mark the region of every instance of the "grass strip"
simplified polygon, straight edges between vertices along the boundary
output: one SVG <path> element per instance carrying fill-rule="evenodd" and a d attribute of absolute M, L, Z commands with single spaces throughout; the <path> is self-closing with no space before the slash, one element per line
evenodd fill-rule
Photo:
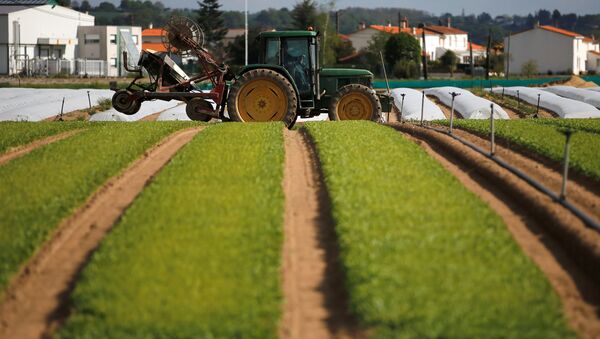
<path fill-rule="evenodd" d="M 208 127 L 174 157 L 128 210 L 110 235 L 106 238 L 85 269 L 73 295 L 74 313 L 58 335 L 64 338 L 276 338 L 281 305 L 280 270 L 284 197 L 282 189 L 284 150 L 281 124 L 236 124 L 232 123 Z"/>
<path fill-rule="evenodd" d="M 367 122 L 307 124 L 307 130 L 315 141 L 332 201 L 334 216 L 351 309 L 374 338 L 566 338 L 574 336 L 564 318 L 560 301 L 541 272 L 521 251 L 497 215 L 417 145 L 390 128 Z"/>
<path fill-rule="evenodd" d="M 139 123 L 125 124 L 113 123 L 93 124 L 79 135 L 34 150 L 26 156 L 14 160 L 0 167 L 0 252 L 0 291 L 4 289 L 10 278 L 50 235 L 58 224 L 78 207 L 102 184 L 140 156 L 143 152 L 174 131 L 190 124 L 182 123 L 169 123 L 165 124 Z"/>
<path fill-rule="evenodd" d="M 12 148 L 24 145 L 34 141 L 40 139 L 78 128 L 83 128 L 89 126 L 88 124 L 74 123 L 67 122 L 63 123 L 43 122 L 0 122 L 0 153 L 3 153 Z"/>
<path fill-rule="evenodd" d="M 502 91 L 496 88 L 494 92 L 483 91 L 483 89 L 475 88 L 471 90 L 473 94 L 491 101 L 501 106 L 512 110 L 526 117 L 533 117 L 537 112 L 537 107 L 526 102 L 507 95 L 497 94 Z"/>
<path fill-rule="evenodd" d="M 513 143 L 558 162 L 562 162 L 564 154 L 565 136 L 560 130 L 564 129 L 554 124 L 537 123 L 538 120 L 503 120 L 495 122 L 496 135 L 509 142 Z M 572 135 L 570 158 L 570 167 L 590 177 L 600 180 L 600 135 L 583 131 L 578 131 Z M 485 136 L 489 136 L 489 121 L 483 120 L 463 120 L 459 119 L 454 121 L 454 126 Z M 448 122 L 439 121 L 439 123 L 448 125 Z"/>

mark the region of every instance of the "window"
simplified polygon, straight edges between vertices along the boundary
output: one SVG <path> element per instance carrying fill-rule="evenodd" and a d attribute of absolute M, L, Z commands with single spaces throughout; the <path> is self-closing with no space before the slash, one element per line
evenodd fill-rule
<path fill-rule="evenodd" d="M 273 64 L 278 65 L 280 64 L 279 60 L 280 52 L 280 41 L 277 39 L 269 39 L 266 44 L 265 59 L 265 64 Z"/>
<path fill-rule="evenodd" d="M 85 34 L 84 39 L 84 44 L 99 44 L 100 42 L 100 36 L 97 34 Z"/>
<path fill-rule="evenodd" d="M 132 38 L 135 44 L 137 45 L 139 40 L 138 41 L 138 36 L 136 35 L 132 35 Z"/>
<path fill-rule="evenodd" d="M 117 35 L 115 34 L 111 34 L 110 37 L 110 43 L 113 44 L 117 44 Z"/>
<path fill-rule="evenodd" d="M 113 67 L 117 67 L 117 59 L 115 58 L 111 58 L 110 61 L 110 65 Z"/>
<path fill-rule="evenodd" d="M 308 57 L 310 56 L 308 38 L 288 38 L 283 41 L 282 56 L 283 65 L 290 73 L 296 84 L 301 95 L 311 92 L 310 69 Z"/>

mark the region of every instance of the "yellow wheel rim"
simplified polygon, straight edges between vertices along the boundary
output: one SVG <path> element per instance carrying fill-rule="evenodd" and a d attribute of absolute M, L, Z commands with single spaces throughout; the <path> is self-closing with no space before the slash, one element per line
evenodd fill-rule
<path fill-rule="evenodd" d="M 268 79 L 257 79 L 249 82 L 242 87 L 236 102 L 237 106 L 237 110 L 241 118 L 246 122 L 256 122 L 283 121 L 288 109 L 288 99 L 284 92 L 278 84 Z"/>
<path fill-rule="evenodd" d="M 361 93 L 351 93 L 344 96 L 340 101 L 337 107 L 337 115 L 340 120 L 370 120 L 372 116 L 373 109 L 373 105 L 367 96 Z"/>

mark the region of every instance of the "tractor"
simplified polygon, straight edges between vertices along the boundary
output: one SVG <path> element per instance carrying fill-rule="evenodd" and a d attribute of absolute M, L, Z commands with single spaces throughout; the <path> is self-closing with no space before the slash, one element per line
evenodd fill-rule
<path fill-rule="evenodd" d="M 163 39 L 167 52 L 143 51 L 136 68 L 125 66 L 127 70 L 137 75 L 127 88 L 118 90 L 115 83 L 110 86 L 115 92 L 112 100 L 114 109 L 125 114 L 135 114 L 144 100 L 179 100 L 186 103 L 186 113 L 191 120 L 208 121 L 213 118 L 225 121 L 254 122 L 282 121 L 290 129 L 299 117 L 308 118 L 328 113 L 330 120 L 370 120 L 378 122 L 383 120 L 382 111 L 389 112 L 391 107 L 389 95 L 376 93 L 372 88 L 373 74 L 367 70 L 353 69 L 321 68 L 319 57 L 319 33 L 311 30 L 301 31 L 269 31 L 260 33 L 257 42 L 261 48 L 259 63 L 245 66 L 237 74 L 233 74 L 227 65 L 217 62 L 204 46 L 204 33 L 198 24 L 185 17 L 172 17 L 164 28 Z M 189 76 L 184 72 L 175 59 L 195 55 L 200 71 L 197 75 Z M 149 78 L 149 83 L 141 83 L 145 72 Z M 202 90 L 202 85 L 208 85 L 211 90 Z M 128 59 L 125 51 L 124 60 Z"/>

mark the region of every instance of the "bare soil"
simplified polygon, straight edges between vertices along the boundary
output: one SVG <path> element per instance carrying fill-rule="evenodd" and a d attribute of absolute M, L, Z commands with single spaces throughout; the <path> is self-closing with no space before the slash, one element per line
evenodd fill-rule
<path fill-rule="evenodd" d="M 0 166 L 14 159 L 22 156 L 31 152 L 36 149 L 41 147 L 70 137 L 81 132 L 83 130 L 72 130 L 38 140 L 32 142 L 26 145 L 8 150 L 8 151 L 3 154 L 0 154 Z"/>
<path fill-rule="evenodd" d="M 314 149 L 303 132 L 284 130 L 286 156 L 285 160 L 284 191 L 286 196 L 283 259 L 283 271 L 284 309 L 282 322 L 280 326 L 280 337 L 293 339 L 308 338 L 316 339 L 325 338 L 348 338 L 360 336 L 354 321 L 348 311 L 342 273 L 339 264 L 339 253 L 329 199 Z"/>
<path fill-rule="evenodd" d="M 451 117 L 451 107 L 449 107 L 440 101 L 437 97 L 433 96 L 426 96 L 431 100 L 437 105 L 438 105 L 446 117 L 446 119 L 450 119 Z M 464 118 L 460 113 L 455 110 L 454 112 L 455 118 L 460 119 L 464 119 Z"/>
<path fill-rule="evenodd" d="M 61 223 L 52 237 L 26 265 L 11 283 L 0 306 L 0 338 L 32 338 L 49 337 L 68 316 L 69 312 L 68 298 L 82 269 L 91 255 L 128 207 L 149 182 L 172 157 L 201 130 L 195 128 L 180 131 L 168 137 L 155 147 L 148 151 L 121 174 L 111 179 L 92 195 L 84 205 L 70 217 Z"/>
<path fill-rule="evenodd" d="M 423 147 L 472 192 L 476 194 L 489 204 L 503 219 L 514 238 L 526 254 L 540 267 L 563 302 L 564 311 L 572 328 L 583 338 L 598 338 L 600 334 L 600 291 L 597 287 L 600 281 L 598 270 L 598 250 L 600 242 L 600 235 L 584 226 L 576 217 L 556 203 L 495 163 L 446 135 L 412 125 L 393 125 Z M 510 156 L 507 151 L 501 150 L 503 158 Z M 517 160 L 516 156 L 508 162 L 517 161 L 526 162 L 526 159 Z"/>

